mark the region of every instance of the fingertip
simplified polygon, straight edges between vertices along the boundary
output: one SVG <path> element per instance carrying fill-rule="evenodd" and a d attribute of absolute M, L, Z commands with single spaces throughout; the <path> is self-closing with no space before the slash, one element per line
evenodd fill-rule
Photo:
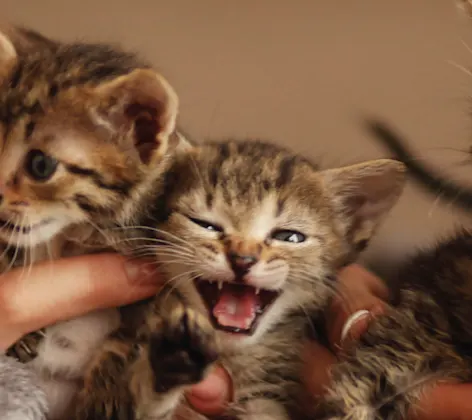
<path fill-rule="evenodd" d="M 324 393 L 331 380 L 330 375 L 331 366 L 337 362 L 335 355 L 319 343 L 312 341 L 305 347 L 304 354 L 304 368 L 303 377 L 306 385 L 312 396 L 322 396 Z"/>
<path fill-rule="evenodd" d="M 117 254 L 106 253 L 102 254 L 84 255 L 39 263 L 33 267 L 26 277 L 21 269 L 16 269 L 3 275 L 0 290 L 0 315 L 18 330 L 26 333 L 54 323 L 69 319 L 94 310 L 125 305 L 153 295 L 158 289 L 159 278 L 155 267 L 138 261 L 134 263 L 134 271 L 130 271 L 125 258 Z M 156 271 L 150 282 L 150 269 Z"/>
<path fill-rule="evenodd" d="M 190 389 L 187 394 L 187 399 L 194 409 L 200 413 L 206 415 L 218 415 L 223 413 L 226 407 L 233 399 L 233 395 L 232 382 L 230 376 L 224 368 L 218 366 L 201 382 Z"/>
<path fill-rule="evenodd" d="M 409 416 L 409 420 L 433 420 L 456 419 L 468 419 L 472 417 L 472 384 L 465 384 L 443 383 L 431 388 L 424 393 L 418 405 L 411 412 Z"/>

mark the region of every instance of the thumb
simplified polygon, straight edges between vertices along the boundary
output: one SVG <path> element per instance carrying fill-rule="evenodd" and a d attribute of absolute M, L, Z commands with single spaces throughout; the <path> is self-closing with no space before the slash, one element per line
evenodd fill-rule
<path fill-rule="evenodd" d="M 233 397 L 232 381 L 228 373 L 221 367 L 216 367 L 202 382 L 192 387 L 187 394 L 187 399 L 194 409 L 200 413 L 206 415 L 219 415 L 223 413 L 227 405 L 232 401 Z"/>
<path fill-rule="evenodd" d="M 442 420 L 449 419 L 453 420 L 472 419 L 472 384 L 450 384 L 441 384 L 436 386 L 425 393 L 417 407 L 411 414 L 410 420 Z"/>
<path fill-rule="evenodd" d="M 2 333 L 0 340 L 0 348 L 7 346 L 24 334 L 54 323 L 72 318 L 97 309 L 120 306 L 145 298 L 156 292 L 159 280 L 154 267 L 148 263 L 139 261 L 129 261 L 115 254 L 95 254 L 41 263 L 34 266 L 27 272 L 21 268 L 16 269 L 1 276 L 0 291 L 0 329 Z M 11 339 L 6 337 L 11 330 Z"/>

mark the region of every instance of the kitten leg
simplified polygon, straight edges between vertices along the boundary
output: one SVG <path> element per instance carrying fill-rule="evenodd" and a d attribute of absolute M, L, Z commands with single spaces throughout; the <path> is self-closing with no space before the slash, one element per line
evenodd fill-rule
<path fill-rule="evenodd" d="M 449 343 L 446 321 L 439 308 L 431 302 L 429 310 L 425 311 L 427 297 L 423 297 L 421 311 L 416 311 L 409 306 L 393 310 L 384 316 L 378 318 L 371 325 L 368 332 L 361 337 L 358 344 L 344 355 L 341 363 L 332 370 L 332 386 L 321 408 L 325 418 L 336 419 L 381 420 L 403 420 L 412 407 L 417 403 L 419 397 L 426 387 L 439 380 L 459 378 L 467 373 L 466 363 L 455 351 Z"/>
<path fill-rule="evenodd" d="M 155 305 L 161 308 L 153 312 L 147 319 L 147 325 L 140 337 L 140 343 L 145 339 L 144 344 L 137 345 L 135 341 L 116 338 L 111 338 L 105 342 L 87 371 L 83 388 L 80 392 L 74 407 L 74 414 L 69 417 L 78 420 L 164 420 L 171 419 L 183 395 L 185 387 L 200 382 L 208 368 L 217 358 L 216 348 L 212 327 L 204 318 L 172 297 L 164 303 Z"/>
<path fill-rule="evenodd" d="M 201 381 L 217 358 L 217 352 L 214 331 L 209 322 L 202 316 L 172 297 L 172 304 L 167 300 L 161 303 L 159 313 L 149 317 L 148 324 L 152 327 L 148 345 L 143 348 L 142 355 L 136 362 L 132 368 L 131 390 L 138 406 L 138 419 L 169 420 L 172 416 L 183 395 L 185 388 Z M 168 310 L 164 310 L 167 305 L 172 307 Z"/>
<path fill-rule="evenodd" d="M 83 385 L 71 407 L 71 413 L 64 418 L 78 420 L 135 420 L 135 403 L 129 388 L 129 378 L 128 371 L 130 360 L 135 356 L 135 345 L 130 341 L 115 337 L 111 337 L 105 341 L 86 370 Z"/>

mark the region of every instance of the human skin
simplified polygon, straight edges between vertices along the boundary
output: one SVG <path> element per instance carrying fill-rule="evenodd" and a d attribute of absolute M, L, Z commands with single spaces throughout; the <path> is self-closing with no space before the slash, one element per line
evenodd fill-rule
<path fill-rule="evenodd" d="M 127 261 L 114 253 L 83 256 L 38 264 L 28 270 L 20 268 L 3 275 L 0 284 L 0 350 L 7 348 L 25 334 L 51 324 L 78 316 L 95 309 L 120 306 L 151 296 L 159 290 L 160 278 L 154 266 L 144 261 Z M 336 351 L 351 343 L 367 329 L 370 320 L 385 309 L 388 291 L 380 279 L 359 265 L 351 265 L 339 273 L 339 298 L 335 299 L 327 317 L 327 324 L 331 345 L 331 350 L 313 342 L 308 343 L 305 351 L 306 365 L 306 385 L 313 395 L 320 397 L 330 382 L 329 370 L 337 362 Z M 472 418 L 472 384 L 441 384 L 424 394 L 419 406 L 408 420 L 459 420 Z M 231 378 L 221 367 L 217 367 L 204 381 L 189 390 L 187 398 L 197 411 L 207 415 L 220 414 L 231 399 L 232 393 Z M 343 326 L 350 314 L 363 309 L 368 310 L 369 314 L 359 319 L 351 328 L 345 339 L 341 342 L 340 337 Z"/>

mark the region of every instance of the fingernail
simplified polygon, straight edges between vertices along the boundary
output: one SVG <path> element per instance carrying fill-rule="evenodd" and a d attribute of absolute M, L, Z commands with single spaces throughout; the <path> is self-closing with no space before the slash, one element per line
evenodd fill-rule
<path fill-rule="evenodd" d="M 367 310 L 360 310 L 355 312 L 346 320 L 346 321 L 342 329 L 340 340 L 340 344 L 342 345 L 344 341 L 348 338 L 349 334 L 352 329 L 354 325 L 361 321 L 361 320 L 371 316 L 371 312 Z"/>
<path fill-rule="evenodd" d="M 150 284 L 157 283 L 157 267 L 152 263 L 147 261 L 127 260 L 125 263 L 125 270 L 130 283 L 141 285 L 145 286 Z"/>

